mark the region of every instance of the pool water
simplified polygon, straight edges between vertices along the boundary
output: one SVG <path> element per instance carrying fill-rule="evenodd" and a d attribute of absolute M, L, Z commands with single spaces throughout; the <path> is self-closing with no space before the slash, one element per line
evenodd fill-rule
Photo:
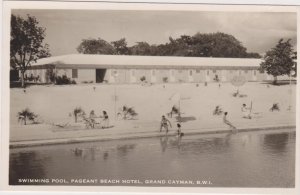
<path fill-rule="evenodd" d="M 10 150 L 10 175 L 9 179 L 10 185 L 99 185 L 138 186 L 169 186 L 216 187 L 262 187 L 291 188 L 295 186 L 295 146 L 296 134 L 294 130 L 276 130 L 272 131 L 249 132 L 233 134 L 219 134 L 183 136 L 181 139 L 175 136 L 170 136 L 158 138 L 134 139 L 101 142 L 22 148 Z"/>

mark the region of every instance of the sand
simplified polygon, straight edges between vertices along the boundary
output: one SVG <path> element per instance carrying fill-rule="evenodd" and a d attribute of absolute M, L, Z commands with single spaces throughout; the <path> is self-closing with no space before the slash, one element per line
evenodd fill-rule
<path fill-rule="evenodd" d="M 137 132 L 158 131 L 161 117 L 171 111 L 172 105 L 180 103 L 170 98 L 176 93 L 181 96 L 180 107 L 182 114 L 182 130 L 188 129 L 198 131 L 205 129 L 221 128 L 229 128 L 222 122 L 222 116 L 215 116 L 212 114 L 214 109 L 217 105 L 221 106 L 222 110 L 228 112 L 228 120 L 232 122 L 235 126 L 243 128 L 260 125 L 277 125 L 284 124 L 295 125 L 296 109 L 296 85 L 291 86 L 287 85 L 276 86 L 255 82 L 249 82 L 239 88 L 240 93 L 246 97 L 233 97 L 232 94 L 238 89 L 230 83 L 222 83 L 220 88 L 217 83 L 209 83 L 207 87 L 201 82 L 197 88 L 195 83 L 170 84 L 172 83 L 144 86 L 136 84 L 125 84 L 121 85 L 105 84 L 88 84 L 57 86 L 53 85 L 45 86 L 32 86 L 27 89 L 25 94 L 22 89 L 14 88 L 11 89 L 10 121 L 11 125 L 10 132 L 10 136 L 12 141 L 46 139 L 50 138 L 69 137 L 73 134 L 76 136 L 94 135 L 95 129 L 85 129 L 85 125 L 82 122 L 74 123 L 74 117 L 69 114 L 73 112 L 75 107 L 81 107 L 88 115 L 91 110 L 94 110 L 96 115 L 101 115 L 103 110 L 107 111 L 112 128 L 106 130 L 116 134 L 124 133 L 131 134 Z M 28 108 L 39 116 L 39 120 L 43 124 L 33 125 L 22 125 L 18 123 L 17 117 L 17 113 L 26 108 Z M 115 106 L 118 113 L 124 105 L 134 108 L 138 115 L 135 120 L 115 120 Z M 244 119 L 241 111 L 241 107 L 243 103 L 250 107 L 252 101 L 252 119 Z M 279 112 L 269 110 L 273 103 L 278 103 L 280 108 Z M 170 130 L 175 132 L 177 120 L 174 118 L 169 118 L 174 127 Z M 60 128 L 50 124 L 68 124 L 66 128 Z M 113 101 L 115 93 L 117 97 L 117 101 Z"/>

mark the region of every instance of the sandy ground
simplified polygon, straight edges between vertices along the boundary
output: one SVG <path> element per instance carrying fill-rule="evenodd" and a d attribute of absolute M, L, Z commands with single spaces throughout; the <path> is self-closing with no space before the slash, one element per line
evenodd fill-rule
<path fill-rule="evenodd" d="M 182 114 L 182 130 L 191 130 L 200 131 L 204 129 L 223 128 L 229 128 L 222 122 L 222 116 L 216 116 L 212 115 L 214 108 L 219 104 L 224 111 L 229 112 L 228 119 L 239 128 L 243 128 L 260 125 L 279 125 L 284 124 L 295 125 L 296 86 L 283 85 L 279 86 L 268 85 L 261 83 L 250 82 L 239 88 L 241 94 L 247 95 L 244 97 L 233 97 L 232 94 L 238 89 L 229 83 L 223 83 L 220 88 L 217 83 L 210 83 L 206 86 L 201 82 L 197 88 L 196 84 L 160 84 L 149 86 L 144 86 L 131 84 L 117 85 L 105 85 L 99 84 L 59 86 L 32 86 L 24 93 L 22 89 L 15 88 L 11 89 L 10 122 L 11 122 L 10 135 L 11 141 L 53 139 L 67 137 L 90 136 L 99 135 L 100 131 L 104 131 L 117 134 L 153 131 L 158 131 L 161 117 L 171 110 L 172 106 L 177 103 L 169 99 L 178 92 L 182 98 L 180 102 L 180 106 Z M 101 115 L 103 110 L 106 110 L 110 118 L 110 123 L 113 127 L 105 130 L 85 129 L 83 123 L 74 124 L 74 117 L 69 114 L 73 112 L 75 107 L 81 107 L 88 115 L 91 110 L 94 110 L 96 115 Z M 39 119 L 44 124 L 32 125 L 22 125 L 18 123 L 17 116 L 17 112 L 27 108 L 39 115 Z M 115 107 L 114 94 L 117 95 L 116 107 L 118 111 L 124 105 L 135 108 L 138 115 L 137 120 L 115 120 Z M 241 106 L 245 102 L 249 107 L 252 101 L 252 107 L 253 119 L 242 119 Z M 270 112 L 269 110 L 273 103 L 278 103 L 280 107 L 280 112 Z M 68 123 L 70 127 L 60 128 L 49 124 L 53 123 L 58 124 L 64 124 Z M 175 131 L 176 119 L 169 118 L 172 123 L 173 127 L 170 131 Z M 291 106 L 290 110 L 287 109 Z"/>

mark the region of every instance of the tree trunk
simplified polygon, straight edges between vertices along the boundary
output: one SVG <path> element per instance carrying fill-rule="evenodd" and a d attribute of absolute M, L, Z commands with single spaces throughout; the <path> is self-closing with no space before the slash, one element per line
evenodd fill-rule
<path fill-rule="evenodd" d="M 21 71 L 21 84 L 22 88 L 25 88 L 25 82 L 24 78 L 25 72 L 23 71 Z"/>
<path fill-rule="evenodd" d="M 273 84 L 276 85 L 277 85 L 277 76 L 274 76 Z"/>
<path fill-rule="evenodd" d="M 75 122 L 76 124 L 77 122 L 77 114 L 74 114 Z"/>

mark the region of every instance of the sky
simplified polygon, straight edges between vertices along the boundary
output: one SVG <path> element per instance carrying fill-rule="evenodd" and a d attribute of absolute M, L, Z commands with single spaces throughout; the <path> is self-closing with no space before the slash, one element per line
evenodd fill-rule
<path fill-rule="evenodd" d="M 262 54 L 271 48 L 274 47 L 280 38 L 291 39 L 292 44 L 296 47 L 297 29 L 296 13 L 272 12 L 215 12 L 193 11 L 186 12 L 182 11 L 157 11 L 103 10 L 13 10 L 12 14 L 18 15 L 24 18 L 28 14 L 37 18 L 40 26 L 46 28 L 46 34 L 45 43 L 50 44 L 50 51 L 53 56 L 60 55 L 78 53 L 76 49 L 83 39 L 92 38 L 100 38 L 109 42 L 121 39 L 126 38 L 129 47 L 138 42 L 144 41 L 150 44 L 163 44 L 169 41 L 169 37 L 177 38 L 181 35 L 193 35 L 197 33 L 206 33 L 223 32 L 234 36 L 246 47 L 248 52 L 256 52 Z"/>

